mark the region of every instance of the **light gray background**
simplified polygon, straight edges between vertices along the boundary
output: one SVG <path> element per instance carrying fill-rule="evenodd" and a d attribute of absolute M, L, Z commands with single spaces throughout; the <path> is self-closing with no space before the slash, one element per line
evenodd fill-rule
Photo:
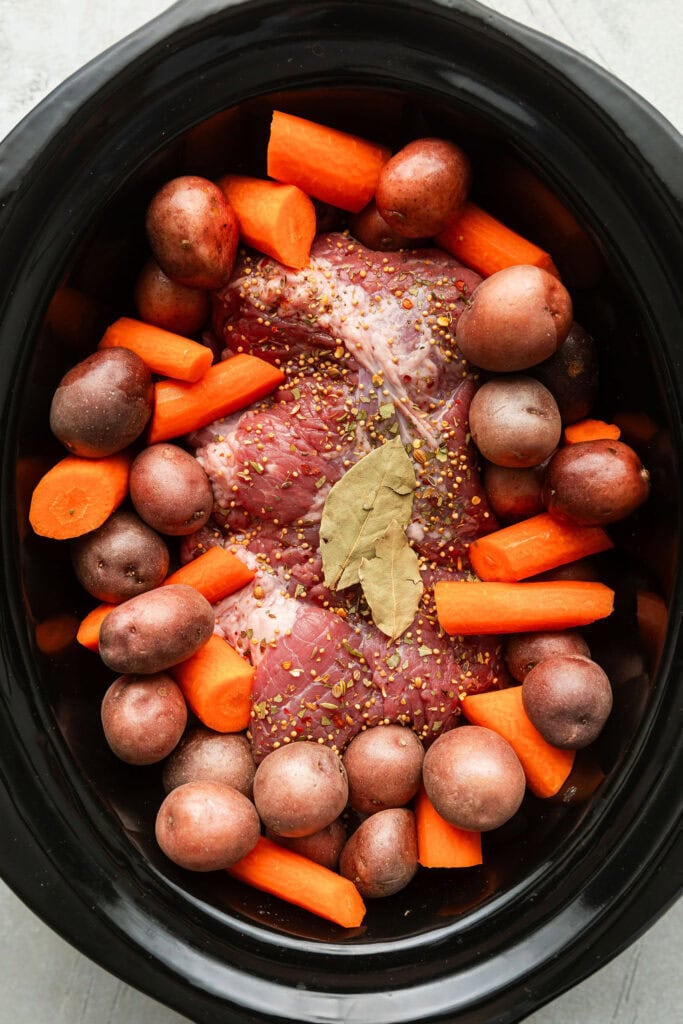
<path fill-rule="evenodd" d="M 51 932 L 0 882 L 0 1024 L 182 1024 L 183 1018 L 102 971 Z M 679 0 L 493 0 L 487 5 L 579 49 L 637 90 L 681 130 L 683 126 L 683 23 Z M 169 6 L 164 0 L 0 0 L 0 138 L 55 85 L 92 57 Z M 683 986 L 680 963 L 683 906 L 681 902 L 635 944 L 591 978 L 528 1019 L 529 1024 L 667 1024 L 683 1019 Z"/>

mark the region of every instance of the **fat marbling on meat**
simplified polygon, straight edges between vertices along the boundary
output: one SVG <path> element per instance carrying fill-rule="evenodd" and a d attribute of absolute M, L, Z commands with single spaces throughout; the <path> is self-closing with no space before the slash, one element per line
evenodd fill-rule
<path fill-rule="evenodd" d="M 254 582 L 217 607 L 217 630 L 256 664 L 251 733 L 257 759 L 284 742 L 309 737 L 341 750 L 362 727 L 390 722 L 409 724 L 427 742 L 458 722 L 461 694 L 495 687 L 504 676 L 497 638 L 449 638 L 438 628 L 429 585 L 412 626 L 393 645 L 372 623 L 358 587 L 335 593 L 324 587 L 318 530 L 326 496 L 348 468 L 379 444 L 399 435 L 412 455 L 418 483 L 408 535 L 420 557 L 423 578 L 462 578 L 468 572 L 468 544 L 497 525 L 485 499 L 468 430 L 468 410 L 477 382 L 455 346 L 455 323 L 480 278 L 437 249 L 387 254 L 371 252 L 344 234 L 320 235 L 314 244 L 309 267 L 295 272 L 267 258 L 243 257 L 227 287 L 214 297 L 214 332 L 226 347 L 225 355 L 246 350 L 283 366 L 288 381 L 272 398 L 199 432 L 191 441 L 214 486 L 214 523 L 184 543 L 187 558 L 213 544 L 228 546 L 260 569 Z"/>

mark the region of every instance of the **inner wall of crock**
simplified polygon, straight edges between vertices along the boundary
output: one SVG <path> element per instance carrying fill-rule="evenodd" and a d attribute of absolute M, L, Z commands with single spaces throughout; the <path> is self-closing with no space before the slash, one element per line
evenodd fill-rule
<path fill-rule="evenodd" d="M 479 120 L 475 123 L 440 99 L 374 90 L 331 89 L 265 96 L 217 115 L 167 145 L 124 184 L 86 233 L 47 311 L 24 392 L 17 477 L 24 590 L 29 620 L 35 624 L 65 613 L 80 619 L 94 604 L 73 579 L 68 545 L 36 538 L 25 523 L 31 490 L 39 476 L 63 454 L 47 428 L 51 395 L 63 373 L 95 348 L 104 325 L 119 315 L 134 315 L 133 283 L 148 254 L 144 233 L 144 208 L 157 187 L 181 172 L 213 176 L 230 171 L 264 176 L 269 117 L 273 108 L 288 110 L 396 147 L 412 138 L 431 135 L 453 138 L 469 152 L 474 162 L 474 198 L 512 227 L 552 252 L 575 301 L 575 316 L 600 343 L 602 389 L 594 414 L 606 420 L 627 412 L 631 417 L 623 439 L 637 448 L 652 475 L 653 498 L 639 514 L 614 530 L 617 550 L 601 559 L 603 579 L 617 588 L 617 610 L 607 625 L 587 631 L 594 656 L 606 666 L 615 686 L 615 711 L 596 747 L 578 756 L 575 772 L 558 797 L 544 802 L 528 796 L 519 813 L 506 827 L 484 837 L 484 866 L 460 871 L 421 871 L 408 888 L 389 900 L 371 902 L 362 941 L 399 938 L 444 925 L 513 886 L 548 861 L 607 790 L 631 744 L 648 705 L 666 627 L 666 607 L 676 565 L 677 458 L 670 442 L 667 395 L 663 393 L 631 283 L 617 278 L 596 222 L 581 224 L 571 211 L 571 196 L 558 195 L 548 169 L 532 165 L 514 143 Z M 239 884 L 222 874 L 203 876 L 181 872 L 166 861 L 154 842 L 154 817 L 163 797 L 160 767 L 130 768 L 113 757 L 104 741 L 99 718 L 100 699 L 112 677 L 94 655 L 74 643 L 59 653 L 36 653 L 42 676 L 43 698 L 48 701 L 74 762 L 134 844 L 162 874 L 215 907 L 299 937 L 340 940 L 337 928 Z"/>

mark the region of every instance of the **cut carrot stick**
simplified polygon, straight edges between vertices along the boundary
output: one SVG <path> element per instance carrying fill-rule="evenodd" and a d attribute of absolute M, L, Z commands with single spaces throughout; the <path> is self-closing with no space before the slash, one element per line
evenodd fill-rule
<path fill-rule="evenodd" d="M 274 110 L 267 153 L 267 171 L 269 176 L 280 182 L 297 186 L 308 195 L 350 212 L 358 212 L 373 198 L 381 169 L 391 155 L 390 149 L 358 137 L 290 114 Z"/>
<path fill-rule="evenodd" d="M 505 268 L 515 265 L 533 265 L 559 277 L 559 273 L 548 253 L 510 229 L 474 204 L 467 203 L 455 221 L 435 238 L 437 245 L 454 256 L 464 264 L 484 276 L 489 276 Z"/>
<path fill-rule="evenodd" d="M 78 627 L 78 619 L 73 615 L 66 613 L 62 613 L 50 617 L 37 624 L 35 628 L 36 645 L 41 652 L 48 655 L 54 655 L 62 653 L 70 647 L 76 638 Z"/>
<path fill-rule="evenodd" d="M 234 554 L 220 547 L 213 547 L 163 580 L 163 585 L 174 584 L 182 584 L 190 586 L 197 590 L 212 604 L 242 588 L 255 577 L 255 572 Z M 106 614 L 116 606 L 112 604 L 101 604 L 91 611 L 82 621 L 76 637 L 79 643 L 91 650 L 97 652 L 99 645 L 99 633 L 101 624 Z"/>
<path fill-rule="evenodd" d="M 465 868 L 482 864 L 481 833 L 462 830 L 452 825 L 440 816 L 430 801 L 424 789 L 420 788 L 415 801 L 415 810 L 418 845 L 418 861 L 425 868 Z"/>
<path fill-rule="evenodd" d="M 597 526 L 580 526 L 560 521 L 545 512 L 501 529 L 476 540 L 469 548 L 470 561 L 475 572 L 484 581 L 512 582 L 522 580 L 571 562 L 613 548 L 613 543 L 605 530 Z"/>
<path fill-rule="evenodd" d="M 115 511 L 127 495 L 131 459 L 128 453 L 119 453 L 107 457 L 90 459 L 70 455 L 59 462 L 43 476 L 33 492 L 29 514 L 29 520 L 36 534 L 54 539 L 71 539 L 95 530 Z"/>
<path fill-rule="evenodd" d="M 617 424 L 591 418 L 586 418 L 565 427 L 564 432 L 564 440 L 566 444 L 579 443 L 592 440 L 607 439 L 618 440 L 621 434 L 621 430 Z"/>
<path fill-rule="evenodd" d="M 203 724 L 218 732 L 237 732 L 246 728 L 250 719 L 252 683 L 255 671 L 252 665 L 237 652 L 220 636 L 213 634 L 207 643 L 188 659 L 169 670 L 181 689 L 190 708 Z"/>
<path fill-rule="evenodd" d="M 226 175 L 217 182 L 233 208 L 237 217 L 241 239 L 248 245 L 290 267 L 300 269 L 309 263 L 310 250 L 316 231 L 316 217 L 315 208 L 310 198 L 297 186 L 238 175 Z"/>
<path fill-rule="evenodd" d="M 158 382 L 155 386 L 155 406 L 149 430 L 149 444 L 184 435 L 205 426 L 215 420 L 245 407 L 268 394 L 286 380 L 281 370 L 255 356 L 239 354 L 231 358 L 211 366 L 202 379 L 193 385 L 167 380 Z"/>
<path fill-rule="evenodd" d="M 77 642 L 91 651 L 97 652 L 99 648 L 99 638 L 101 625 L 107 614 L 117 606 L 113 604 L 101 604 L 94 609 L 82 620 L 76 636 Z"/>
<path fill-rule="evenodd" d="M 567 629 L 585 625 L 610 615 L 613 609 L 614 592 L 602 583 L 574 581 L 514 583 L 494 582 L 440 581 L 435 584 L 435 596 L 438 619 L 443 629 L 451 635 L 503 634 L 517 632 L 534 632 Z"/>
<path fill-rule="evenodd" d="M 574 762 L 575 752 L 557 748 L 548 744 L 531 722 L 525 712 L 522 701 L 522 686 L 464 697 L 462 704 L 464 713 L 470 723 L 493 730 L 507 740 L 515 751 L 523 767 L 529 789 L 538 797 L 546 798 L 556 794 L 569 776 Z"/>
<path fill-rule="evenodd" d="M 365 906 L 361 896 L 351 881 L 323 866 L 295 852 L 279 846 L 265 837 L 261 837 L 252 851 L 227 870 L 230 875 L 260 890 L 267 892 L 346 928 L 354 928 L 360 925 L 365 915 Z"/>
<path fill-rule="evenodd" d="M 118 347 L 126 348 L 136 353 L 152 372 L 178 380 L 193 383 L 201 379 L 210 367 L 213 359 L 213 354 L 208 347 L 174 333 L 132 318 L 122 317 L 108 327 L 99 344 L 100 349 Z"/>
<path fill-rule="evenodd" d="M 242 588 L 256 576 L 255 571 L 248 566 L 237 556 L 223 548 L 216 546 L 208 550 L 167 577 L 163 584 L 185 584 L 197 590 L 212 604 Z"/>

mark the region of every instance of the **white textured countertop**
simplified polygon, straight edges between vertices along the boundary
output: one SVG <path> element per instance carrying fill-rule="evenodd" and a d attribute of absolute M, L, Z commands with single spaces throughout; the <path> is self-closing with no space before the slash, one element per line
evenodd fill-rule
<path fill-rule="evenodd" d="M 180 1024 L 184 1019 L 101 970 L 51 932 L 0 882 L 0 1024 Z M 493 0 L 487 5 L 573 46 L 622 79 L 659 109 L 679 130 L 683 130 L 683 22 L 679 0 Z M 169 6 L 164 0 L 0 0 L 0 138 L 58 83 L 92 57 Z M 636 943 L 591 978 L 528 1019 L 527 1024 L 670 1024 L 682 1019 L 683 989 L 680 954 L 683 931 L 683 906 L 681 902 Z"/>

